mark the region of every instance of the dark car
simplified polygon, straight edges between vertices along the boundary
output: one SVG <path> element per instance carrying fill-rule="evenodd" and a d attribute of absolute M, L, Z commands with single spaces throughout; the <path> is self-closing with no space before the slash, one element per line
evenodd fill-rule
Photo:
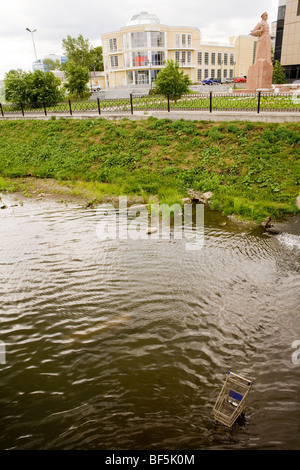
<path fill-rule="evenodd" d="M 206 79 L 202 81 L 202 84 L 205 85 L 213 85 L 214 83 L 212 79 Z"/>

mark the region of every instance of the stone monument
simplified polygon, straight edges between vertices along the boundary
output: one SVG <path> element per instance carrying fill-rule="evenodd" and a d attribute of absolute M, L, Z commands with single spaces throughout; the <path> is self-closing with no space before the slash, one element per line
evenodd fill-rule
<path fill-rule="evenodd" d="M 251 32 L 251 36 L 258 37 L 256 52 L 256 57 L 254 65 L 250 66 L 247 77 L 247 85 L 246 87 L 247 91 L 255 91 L 261 89 L 271 90 L 272 86 L 273 68 L 271 60 L 271 40 L 269 30 L 269 26 L 267 22 L 268 16 L 267 12 L 264 12 L 261 16 L 261 20 Z"/>

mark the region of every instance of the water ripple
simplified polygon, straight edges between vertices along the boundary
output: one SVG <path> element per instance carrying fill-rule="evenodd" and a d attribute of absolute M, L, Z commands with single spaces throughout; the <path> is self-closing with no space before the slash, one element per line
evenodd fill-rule
<path fill-rule="evenodd" d="M 297 430 L 299 406 L 298 372 L 291 360 L 292 342 L 300 337 L 299 316 L 300 267 L 295 240 L 268 236 L 227 223 L 214 213 L 206 216 L 204 248 L 197 251 L 187 251 L 183 240 L 99 240 L 96 233 L 98 211 L 60 206 L 55 207 L 25 204 L 1 215 L 0 278 L 1 295 L 0 302 L 1 339 L 6 345 L 6 364 L 1 364 L 2 391 L 0 401 L 0 448 L 33 449 L 128 449 L 299 448 L 299 436 L 284 429 Z M 212 409 L 228 368 L 255 380 L 249 401 L 246 427 L 229 433 L 216 427 L 212 417 Z"/>

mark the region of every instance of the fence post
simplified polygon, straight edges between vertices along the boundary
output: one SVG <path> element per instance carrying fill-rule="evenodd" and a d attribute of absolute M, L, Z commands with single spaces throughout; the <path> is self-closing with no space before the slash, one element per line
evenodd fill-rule
<path fill-rule="evenodd" d="M 0 102 L 0 108 L 2 117 L 4 117 L 4 114 L 2 105 Z"/>
<path fill-rule="evenodd" d="M 130 99 L 131 113 L 133 116 L 133 97 L 131 92 L 130 94 Z"/>
<path fill-rule="evenodd" d="M 210 91 L 210 98 L 209 103 L 210 109 L 210 113 L 212 113 L 212 91 Z"/>
<path fill-rule="evenodd" d="M 257 113 L 260 113 L 260 109 L 261 95 L 261 91 L 259 91 L 258 94 L 258 100 Z"/>
<path fill-rule="evenodd" d="M 98 112 L 100 116 L 101 113 L 100 104 L 100 102 L 99 97 L 97 97 Z"/>
<path fill-rule="evenodd" d="M 47 116 L 47 114 L 46 105 L 44 101 L 43 103 L 45 116 Z"/>
<path fill-rule="evenodd" d="M 168 108 L 168 112 L 170 112 L 170 97 L 168 93 L 167 98 Z"/>
<path fill-rule="evenodd" d="M 71 104 L 71 100 L 69 100 L 69 106 L 70 114 L 72 117 L 72 109 Z"/>
<path fill-rule="evenodd" d="M 20 103 L 21 111 L 23 117 L 24 115 L 24 110 L 23 103 Z"/>

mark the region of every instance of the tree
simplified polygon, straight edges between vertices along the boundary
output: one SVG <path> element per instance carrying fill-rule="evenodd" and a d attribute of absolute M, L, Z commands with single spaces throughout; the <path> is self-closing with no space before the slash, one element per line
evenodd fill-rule
<path fill-rule="evenodd" d="M 77 94 L 78 98 L 82 98 L 87 90 L 87 84 L 89 80 L 89 69 L 85 66 L 76 65 L 73 60 L 68 60 L 65 65 L 65 72 L 68 79 L 66 86 L 71 94 Z"/>
<path fill-rule="evenodd" d="M 76 66 L 87 67 L 91 71 L 104 71 L 103 63 L 102 48 L 101 46 L 93 48 L 90 44 L 88 39 L 84 39 L 82 35 L 80 35 L 76 38 L 72 38 L 69 34 L 67 38 L 62 40 L 62 44 L 64 52 L 68 59 L 69 60 L 73 61 Z M 62 67 L 65 69 L 66 65 Z"/>
<path fill-rule="evenodd" d="M 49 58 L 45 58 L 43 61 L 44 66 L 46 67 L 46 71 L 57 70 L 59 70 L 61 65 L 59 60 L 58 59 L 54 60 Z"/>
<path fill-rule="evenodd" d="M 12 102 L 28 102 L 28 89 L 25 78 L 26 74 L 22 69 L 18 69 L 16 70 L 11 70 L 5 74 L 4 81 L 5 84 L 6 100 Z"/>
<path fill-rule="evenodd" d="M 78 38 L 73 38 L 68 34 L 67 38 L 62 40 L 62 44 L 64 53 L 70 61 L 72 61 L 77 66 L 83 66 L 90 67 L 90 45 L 88 39 L 84 39 L 82 35 L 79 35 Z"/>
<path fill-rule="evenodd" d="M 6 99 L 9 101 L 19 103 L 21 102 L 26 103 L 40 103 L 53 104 L 63 99 L 63 91 L 60 89 L 61 83 L 60 79 L 56 77 L 52 72 L 44 72 L 40 70 L 36 70 L 32 72 L 27 73 L 19 69 L 20 70 L 12 70 L 5 75 Z"/>
<path fill-rule="evenodd" d="M 282 84 L 286 83 L 286 77 L 285 72 L 283 68 L 278 60 L 276 60 L 273 69 L 273 81 L 272 79 L 273 84 Z"/>
<path fill-rule="evenodd" d="M 91 48 L 90 54 L 91 54 L 90 66 L 90 70 L 97 71 L 102 71 L 104 70 L 103 59 L 103 53 L 102 48 L 101 46 L 97 46 L 99 47 Z"/>
<path fill-rule="evenodd" d="M 179 70 L 179 63 L 176 61 L 168 60 L 165 67 L 159 73 L 156 80 L 154 82 L 156 91 L 166 96 L 169 95 L 172 100 L 176 101 L 184 94 L 189 92 L 189 87 L 192 83 L 188 75 L 184 74 L 183 70 Z"/>

